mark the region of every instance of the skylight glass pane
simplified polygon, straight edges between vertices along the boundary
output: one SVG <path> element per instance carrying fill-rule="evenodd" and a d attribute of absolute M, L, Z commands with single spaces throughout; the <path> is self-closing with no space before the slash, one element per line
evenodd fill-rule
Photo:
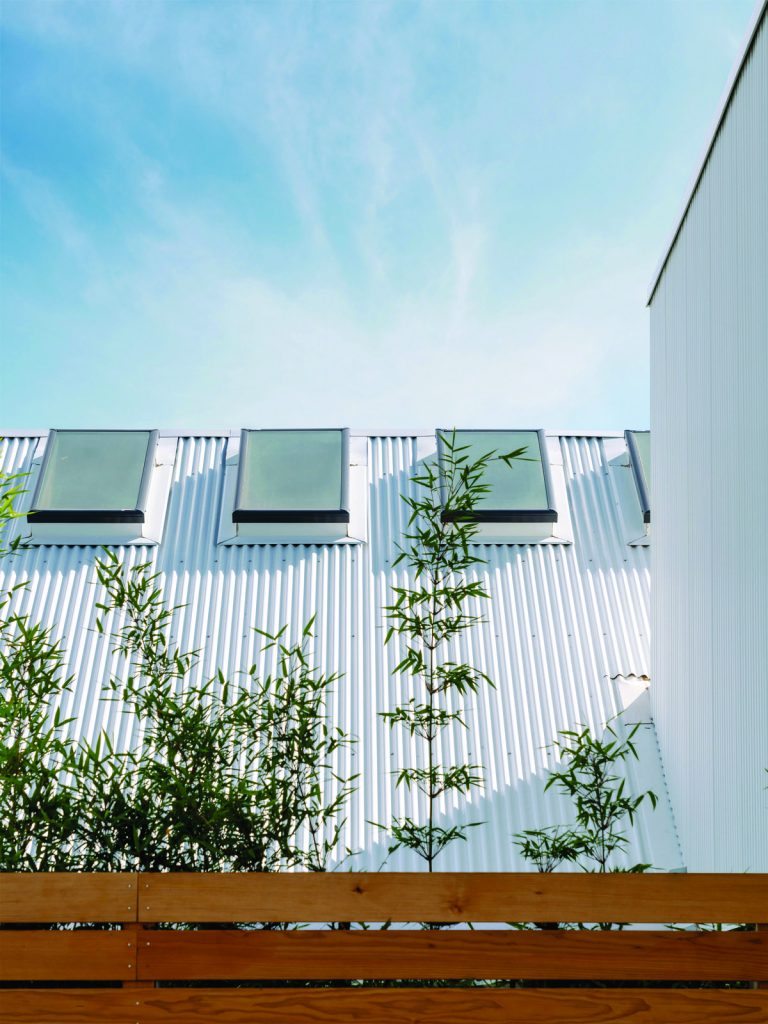
<path fill-rule="evenodd" d="M 114 511 L 135 510 L 138 506 L 144 468 L 151 431 L 86 431 L 68 430 L 53 432 L 49 440 L 49 449 L 35 505 L 36 509 L 58 511 L 105 510 Z"/>
<path fill-rule="evenodd" d="M 647 487 L 651 481 L 651 460 L 650 437 L 650 431 L 632 431 L 636 448 L 639 455 L 644 478 Z"/>
<path fill-rule="evenodd" d="M 511 510 L 534 510 L 547 509 L 549 505 L 538 432 L 534 431 L 456 431 L 456 446 L 469 446 L 465 454 L 471 462 L 492 451 L 500 455 L 525 447 L 523 458 L 518 458 L 506 463 L 500 459 L 494 459 L 488 465 L 484 480 L 491 488 L 490 492 L 478 502 L 478 509 Z"/>
<path fill-rule="evenodd" d="M 242 510 L 265 511 L 316 511 L 341 509 L 343 500 L 343 430 L 257 430 L 244 432 L 238 508 Z"/>

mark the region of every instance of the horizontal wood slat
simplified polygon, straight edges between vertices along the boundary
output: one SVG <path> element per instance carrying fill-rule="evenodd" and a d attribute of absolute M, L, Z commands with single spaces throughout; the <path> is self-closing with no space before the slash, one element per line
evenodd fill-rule
<path fill-rule="evenodd" d="M 133 990 L 109 989 L 12 989 L 0 990 L 0 1024 L 143 1024 L 145 1019 L 141 1014 L 140 1000 Z"/>
<path fill-rule="evenodd" d="M 0 921 L 8 923 L 103 922 L 124 922 L 136 920 L 137 875 L 132 873 L 0 873 Z"/>
<path fill-rule="evenodd" d="M 471 931 L 439 932 L 398 930 L 345 932 L 330 931 L 254 932 L 208 930 L 194 932 L 146 931 L 139 941 L 138 978 L 146 980 L 385 979 L 439 979 L 678 980 L 756 981 L 768 979 L 768 936 L 753 932 L 710 933 L 546 931 L 542 932 Z"/>
<path fill-rule="evenodd" d="M 141 874 L 139 885 L 139 920 L 145 922 L 220 922 L 441 921 L 445 922 L 592 921 L 650 923 L 697 922 L 720 923 L 754 922 L 768 917 L 768 875 L 666 874 L 618 874 L 394 873 L 194 874 Z"/>
<path fill-rule="evenodd" d="M 170 989 L 87 992 L 70 990 L 6 991 L 0 1007 L 0 1024 L 162 1024 L 207 1024 L 219 1020 L 228 1024 L 372 1024 L 594 1024 L 611 1021 L 657 1024 L 762 1024 L 768 1023 L 768 994 L 755 990 L 562 989 L 475 990 L 459 989 L 412 990 L 400 989 L 274 989 L 270 990 Z"/>
<path fill-rule="evenodd" d="M 216 929 L 174 932 L 141 927 L 159 922 L 384 921 L 507 922 L 511 921 L 750 922 L 768 920 L 768 875 L 337 874 L 264 875 L 0 874 L 0 920 L 10 923 L 120 922 L 122 931 L 0 929 L 0 977 L 12 981 L 115 981 L 126 988 L 0 989 L 0 1024 L 201 1024 L 218 1020 L 232 1024 L 350 1024 L 364 1020 L 370 1024 L 585 1024 L 618 1020 L 650 1024 L 723 1024 L 727 1022 L 768 1022 L 768 989 L 554 988 L 507 989 L 343 987 L 342 979 L 481 977 L 548 980 L 762 981 L 768 978 L 768 936 L 763 930 L 740 933 L 526 931 L 500 930 L 242 931 Z M 294 981 L 305 977 L 338 980 L 335 988 L 154 988 L 153 980 Z"/>
<path fill-rule="evenodd" d="M 136 945 L 133 936 L 117 931 L 0 931 L 0 981 L 41 981 L 75 980 L 79 981 L 130 980 L 136 977 Z"/>

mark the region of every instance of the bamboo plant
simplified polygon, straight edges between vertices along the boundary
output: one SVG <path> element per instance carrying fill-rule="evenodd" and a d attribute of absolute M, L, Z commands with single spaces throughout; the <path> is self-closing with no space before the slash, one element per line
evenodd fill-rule
<path fill-rule="evenodd" d="M 478 529 L 476 508 L 491 489 L 484 477 L 490 461 L 501 458 L 511 469 L 513 460 L 523 457 L 524 447 L 503 455 L 492 451 L 473 458 L 469 447 L 458 443 L 455 431 L 439 435 L 439 456 L 427 459 L 411 479 L 413 492 L 402 496 L 410 512 L 406 532 L 393 566 L 404 564 L 409 570 L 407 583 L 393 587 L 395 601 L 384 609 L 390 622 L 385 643 L 399 641 L 405 649 L 396 669 L 406 693 L 403 703 L 380 715 L 391 728 L 400 727 L 418 744 L 418 762 L 396 770 L 396 786 L 419 793 L 425 812 L 422 821 L 409 816 L 396 817 L 389 827 L 392 837 L 389 854 L 401 849 L 413 851 L 432 872 L 437 858 L 452 842 L 466 839 L 468 829 L 481 823 L 442 824 L 439 819 L 440 802 L 454 794 L 466 794 L 482 784 L 482 767 L 473 763 L 444 764 L 439 755 L 441 734 L 457 726 L 466 730 L 466 701 L 482 687 L 495 685 L 483 671 L 468 663 L 454 660 L 452 652 L 461 636 L 484 621 L 478 607 L 490 597 L 475 572 L 485 562 L 475 542 Z"/>

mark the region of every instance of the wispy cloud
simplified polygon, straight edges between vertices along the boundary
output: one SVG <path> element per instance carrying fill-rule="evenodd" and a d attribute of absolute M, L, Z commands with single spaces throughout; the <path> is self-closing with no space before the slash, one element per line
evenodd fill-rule
<path fill-rule="evenodd" d="M 45 232 L 47 237 L 71 256 L 85 257 L 90 249 L 89 234 L 65 200 L 59 195 L 53 182 L 40 175 L 18 166 L 6 156 L 0 156 L 0 177 L 6 188 L 12 189 L 32 221 Z"/>
<path fill-rule="evenodd" d="M 688 169 L 689 144 L 675 145 L 675 117 L 709 116 L 702 82 L 716 95 L 731 53 L 694 52 L 689 39 L 711 40 L 713 27 L 740 23 L 750 2 L 625 7 L 595 0 L 582 4 L 286 3 L 28 2 L 5 5 L 4 173 L 10 234 L 25 251 L 26 263 L 12 273 L 4 325 L 33 353 L 66 346 L 69 379 L 93 382 L 86 409 L 101 421 L 115 404 L 99 397 L 120 388 L 127 352 L 142 379 L 130 389 L 126 415 L 148 421 L 298 422 L 532 424 L 622 426 L 625 415 L 642 426 L 647 400 L 644 289 Z M 83 419 L 84 405 L 60 396 L 57 421 Z M 24 409 L 50 416 L 31 388 Z M 38 357 L 39 374 L 64 364 Z M 23 356 L 14 352 L 10 367 L 21 373 Z M 684 92 L 692 75 L 697 95 Z"/>

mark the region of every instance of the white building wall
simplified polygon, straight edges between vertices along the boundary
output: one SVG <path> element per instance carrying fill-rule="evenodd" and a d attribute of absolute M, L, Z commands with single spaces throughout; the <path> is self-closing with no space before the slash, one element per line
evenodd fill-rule
<path fill-rule="evenodd" d="M 651 393 L 653 452 L 652 513 L 652 701 L 671 799 L 688 870 L 768 871 L 768 572 L 768 26 L 763 5 L 761 22 L 743 65 L 725 115 L 651 300 Z"/>

